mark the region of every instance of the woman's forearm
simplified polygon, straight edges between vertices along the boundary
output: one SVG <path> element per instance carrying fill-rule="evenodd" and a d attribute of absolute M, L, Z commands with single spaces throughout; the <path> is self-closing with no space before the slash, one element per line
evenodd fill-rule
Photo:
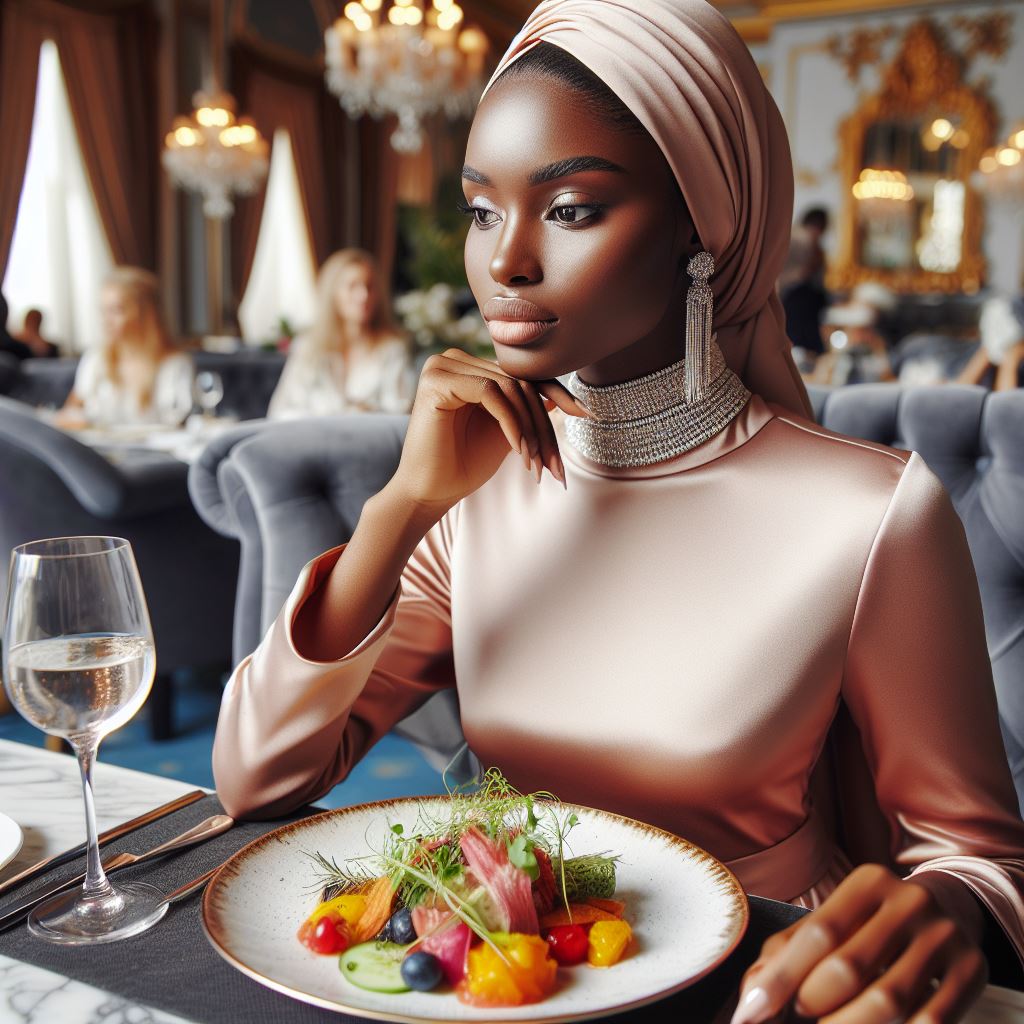
<path fill-rule="evenodd" d="M 406 498 L 390 485 L 366 502 L 355 531 L 344 552 L 322 584 L 303 604 L 293 621 L 292 634 L 296 648 L 303 657 L 315 661 L 334 661 L 351 652 L 372 630 L 387 609 L 407 562 L 418 544 L 439 518 L 438 512 L 425 509 Z"/>

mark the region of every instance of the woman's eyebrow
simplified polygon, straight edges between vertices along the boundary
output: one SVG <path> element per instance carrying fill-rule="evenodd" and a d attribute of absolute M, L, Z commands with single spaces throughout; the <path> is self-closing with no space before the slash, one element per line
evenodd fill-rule
<path fill-rule="evenodd" d="M 541 184 L 576 173 L 593 170 L 609 171 L 616 173 L 627 173 L 624 168 L 603 158 L 594 156 L 577 156 L 558 161 L 535 170 L 529 175 L 528 182 L 531 186 Z M 493 184 L 485 174 L 465 164 L 462 170 L 462 177 L 486 187 Z"/>

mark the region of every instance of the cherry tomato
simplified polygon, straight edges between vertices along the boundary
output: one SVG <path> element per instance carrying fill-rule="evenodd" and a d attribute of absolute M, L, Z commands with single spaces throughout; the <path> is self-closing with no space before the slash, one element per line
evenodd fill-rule
<path fill-rule="evenodd" d="M 551 954 L 558 964 L 565 966 L 571 966 L 582 963 L 587 960 L 588 950 L 588 932 L 584 926 L 577 924 L 553 926 L 545 930 L 544 936 L 550 947 Z"/>
<path fill-rule="evenodd" d="M 341 954 L 351 945 L 351 933 L 348 923 L 338 915 L 324 915 L 319 918 L 311 929 L 304 926 L 300 929 L 298 937 L 313 953 L 324 955 Z"/>

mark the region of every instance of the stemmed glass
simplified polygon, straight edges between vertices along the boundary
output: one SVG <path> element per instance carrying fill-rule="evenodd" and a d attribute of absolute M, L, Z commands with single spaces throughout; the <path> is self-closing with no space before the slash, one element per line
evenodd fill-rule
<path fill-rule="evenodd" d="M 10 702 L 28 721 L 49 734 L 65 738 L 76 752 L 82 777 L 88 845 L 85 885 L 40 904 L 27 919 L 30 932 L 51 941 L 72 944 L 107 942 L 141 932 L 160 919 L 167 910 L 160 891 L 147 883 L 133 882 L 114 887 L 106 877 L 99 858 L 91 776 L 100 740 L 132 718 L 148 696 L 155 673 L 154 641 L 147 607 L 130 543 L 116 537 L 69 537 L 36 541 L 18 546 L 12 553 L 3 641 L 3 679 Z"/>
<path fill-rule="evenodd" d="M 195 375 L 194 389 L 195 398 L 205 416 L 212 416 L 217 406 L 223 398 L 224 392 L 223 380 L 219 374 L 213 371 L 202 371 Z"/>

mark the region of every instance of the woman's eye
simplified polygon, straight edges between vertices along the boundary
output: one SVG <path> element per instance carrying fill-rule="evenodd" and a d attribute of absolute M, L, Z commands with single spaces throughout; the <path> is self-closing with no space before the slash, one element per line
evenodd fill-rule
<path fill-rule="evenodd" d="M 497 214 L 493 211 L 483 207 L 469 205 L 461 202 L 457 204 L 458 210 L 462 213 L 473 217 L 474 221 L 478 227 L 489 227 L 496 221 L 487 219 L 489 217 L 497 219 Z"/>
<path fill-rule="evenodd" d="M 593 219 L 600 212 L 601 206 L 594 204 L 566 204 L 553 208 L 552 213 L 556 222 L 569 225 L 577 225 Z"/>

